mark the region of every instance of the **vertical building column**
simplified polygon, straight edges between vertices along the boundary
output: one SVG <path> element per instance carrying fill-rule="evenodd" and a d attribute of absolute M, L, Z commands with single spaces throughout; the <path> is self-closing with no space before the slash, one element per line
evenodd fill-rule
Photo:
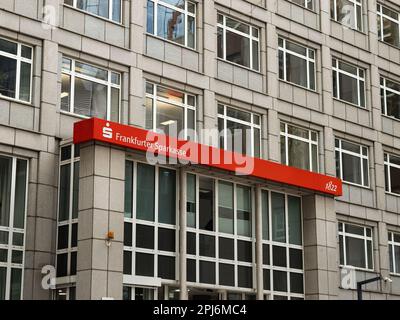
<path fill-rule="evenodd" d="M 180 194 L 179 198 L 180 208 L 180 213 L 179 222 L 180 226 L 179 231 L 180 243 L 179 266 L 180 292 L 180 300 L 188 300 L 187 281 L 187 267 L 186 254 L 187 250 L 186 229 L 187 222 L 186 205 L 186 195 L 187 191 L 186 182 L 186 171 L 182 168 L 179 174 L 179 178 L 180 182 L 179 187 Z"/>
<path fill-rule="evenodd" d="M 305 295 L 306 299 L 336 299 L 338 294 L 339 280 L 339 268 L 337 258 L 337 225 L 334 207 L 334 198 L 320 195 L 303 196 L 304 236 L 304 259 Z"/>
<path fill-rule="evenodd" d="M 123 281 L 123 244 L 124 222 L 124 190 L 125 168 L 125 151 L 94 143 L 88 143 L 81 146 L 80 169 L 79 187 L 78 244 L 77 271 L 77 299 L 84 299 L 97 300 L 106 297 L 117 299 L 122 299 Z M 113 239 L 109 232 L 113 232 Z"/>
<path fill-rule="evenodd" d="M 257 185 L 255 194 L 256 212 L 256 277 L 257 287 L 256 285 L 257 291 L 257 300 L 264 300 L 263 287 L 263 262 L 262 239 L 262 201 L 261 196 L 262 198 L 262 193 L 260 185 Z"/>

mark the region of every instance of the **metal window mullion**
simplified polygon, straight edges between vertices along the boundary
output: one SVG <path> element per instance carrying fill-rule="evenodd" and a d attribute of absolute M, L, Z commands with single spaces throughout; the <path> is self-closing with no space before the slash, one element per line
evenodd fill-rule
<path fill-rule="evenodd" d="M 227 150 L 228 148 L 228 135 L 227 122 L 227 118 L 226 113 L 227 115 L 227 108 L 225 104 L 224 107 L 224 119 L 223 117 L 224 123 L 224 131 L 223 136 L 224 134 L 224 150 Z M 231 133 L 231 137 L 232 139 L 232 135 Z"/>
<path fill-rule="evenodd" d="M 287 81 L 287 60 L 286 53 L 287 55 L 286 48 L 286 39 L 282 39 L 283 41 L 283 59 L 284 75 L 284 80 Z"/>
<path fill-rule="evenodd" d="M 387 99 L 386 78 L 383 78 L 384 86 L 384 112 L 385 115 L 388 115 L 387 110 Z"/>
<path fill-rule="evenodd" d="M 136 262 L 135 264 L 136 258 L 136 228 L 137 222 L 136 215 L 136 211 L 137 189 L 137 175 L 138 177 L 137 168 L 137 162 L 132 161 L 133 167 L 133 172 L 132 201 L 132 249 L 133 247 L 131 259 L 132 267 L 132 274 L 136 276 Z"/>
<path fill-rule="evenodd" d="M 70 104 L 70 112 L 73 113 L 74 113 L 75 109 L 75 61 L 73 58 L 71 61 L 70 84 L 71 87 L 70 90 L 71 91 Z"/>
<path fill-rule="evenodd" d="M 238 238 L 237 240 L 238 234 L 237 230 L 238 226 L 237 212 L 238 208 L 237 201 L 238 201 L 237 192 L 237 187 L 236 183 L 232 183 L 233 189 L 233 223 L 234 231 L 233 229 L 234 243 L 234 283 L 235 287 L 238 287 L 239 282 L 238 275 L 239 270 L 238 267 L 238 244 L 237 246 Z"/>
<path fill-rule="evenodd" d="M 154 277 L 158 277 L 158 257 L 159 253 L 158 242 L 158 231 L 159 227 L 158 222 L 159 224 L 158 213 L 159 205 L 158 201 L 159 189 L 159 167 L 155 167 L 155 172 L 154 191 L 154 196 L 155 198 L 153 199 L 154 203 L 154 249 L 155 247 L 153 260 L 154 262 Z"/>
<path fill-rule="evenodd" d="M 254 157 L 255 155 L 255 148 L 254 141 L 255 143 L 254 136 L 254 128 L 253 124 L 254 122 L 253 118 L 254 116 L 252 112 L 251 115 L 251 122 L 250 131 L 251 135 L 250 140 L 251 146 L 251 156 Z M 247 131 L 246 134 L 246 144 L 247 142 Z M 247 149 L 246 151 L 245 154 L 247 153 Z M 247 148 L 247 144 L 246 147 Z"/>
<path fill-rule="evenodd" d="M 391 193 L 392 192 L 391 183 L 391 168 L 390 164 L 388 164 L 386 165 L 387 169 L 388 185 L 389 190 L 387 191 Z"/>
<path fill-rule="evenodd" d="M 113 0 L 109 0 L 109 14 L 108 19 L 111 20 L 112 20 L 113 14 Z M 122 0 L 121 3 L 122 5 Z"/>
<path fill-rule="evenodd" d="M 153 99 L 152 97 L 153 103 L 153 111 L 152 109 L 153 117 L 153 131 L 156 132 L 157 128 L 157 103 L 158 97 L 157 99 L 158 93 L 157 95 L 158 86 L 155 84 L 153 84 Z"/>
<path fill-rule="evenodd" d="M 341 179 L 343 179 L 343 155 L 342 144 L 342 140 L 339 140 L 339 146 L 340 162 L 340 169 Z"/>
<path fill-rule="evenodd" d="M 307 78 L 307 88 L 310 88 L 310 63 L 309 54 L 309 50 L 310 49 L 306 48 L 306 62 Z"/>
<path fill-rule="evenodd" d="M 223 15 L 223 57 L 225 61 L 226 59 L 226 50 L 227 52 L 226 47 L 226 17 L 227 16 Z"/>
<path fill-rule="evenodd" d="M 21 70 L 21 44 L 17 44 L 17 60 L 16 79 L 15 95 L 15 99 L 20 100 L 20 88 Z"/>
<path fill-rule="evenodd" d="M 286 148 L 285 146 L 286 160 L 286 165 L 289 165 L 290 161 L 289 160 L 289 141 L 288 130 L 288 126 L 285 122 L 285 140 Z"/>
<path fill-rule="evenodd" d="M 395 245 L 393 242 L 392 246 L 392 250 L 391 251 L 393 252 L 391 252 L 393 264 L 393 272 L 398 273 L 399 270 L 398 269 L 397 262 L 395 260 Z M 393 240 L 393 237 L 394 239 L 393 233 L 391 235 Z"/>
<path fill-rule="evenodd" d="M 365 259 L 365 263 L 364 267 L 367 269 L 370 269 L 368 258 L 368 251 L 367 246 L 368 248 L 368 242 L 366 236 L 366 229 L 368 229 L 364 227 L 363 230 L 364 228 L 364 249 Z M 372 260 L 373 258 L 373 252 L 372 253 Z M 373 251 L 373 248 L 371 248 L 372 250 Z"/>
<path fill-rule="evenodd" d="M 154 13 L 153 20 L 154 26 L 153 34 L 157 36 L 158 34 L 157 27 L 158 29 L 158 1 L 153 1 L 153 15 Z"/>
<path fill-rule="evenodd" d="M 195 247 L 195 252 L 196 260 L 195 258 L 196 270 L 196 275 L 195 273 L 196 282 L 199 283 L 200 281 L 200 258 L 199 260 L 200 255 L 199 248 L 200 250 L 199 241 L 200 238 L 199 233 L 199 211 L 199 205 L 196 204 L 196 218 L 195 216 L 196 221 L 196 225 L 195 236 L 196 240 Z M 199 184 L 200 180 L 198 175 L 195 175 L 196 183 L 195 190 L 196 188 L 196 199 L 200 199 L 200 189 Z"/>
<path fill-rule="evenodd" d="M 72 226 L 73 204 L 73 197 L 74 175 L 74 170 L 75 172 L 74 163 L 75 165 L 74 159 L 75 145 L 73 144 L 72 143 L 71 147 L 70 178 L 70 184 L 69 188 L 70 192 L 69 203 L 69 207 L 68 228 L 68 244 L 67 265 L 67 275 L 70 275 L 71 253 L 70 251 L 72 246 Z"/>
<path fill-rule="evenodd" d="M 365 186 L 364 185 L 364 160 L 363 162 L 364 158 L 363 157 L 359 157 L 361 172 L 361 185 Z M 360 155 L 364 154 L 362 152 L 362 146 L 360 146 Z"/>
<path fill-rule="evenodd" d="M 334 0 L 334 20 L 337 21 L 338 20 L 337 15 L 337 0 Z"/>
<path fill-rule="evenodd" d="M 336 92 L 337 98 L 340 99 L 340 76 L 339 67 L 339 63 L 337 59 L 335 59 L 336 69 L 333 70 L 336 72 L 336 81 L 337 85 Z"/>
<path fill-rule="evenodd" d="M 290 272 L 288 271 L 290 263 L 289 258 L 289 250 L 288 246 L 290 242 L 289 237 L 289 227 L 288 200 L 288 196 L 285 192 L 285 216 L 286 240 L 285 244 L 286 254 L 286 265 L 287 285 L 287 292 L 290 297 Z"/>
<path fill-rule="evenodd" d="M 185 24 L 184 29 L 185 27 L 184 34 L 184 38 L 185 46 L 188 46 L 188 13 L 188 3 L 189 2 L 185 1 L 185 5 L 184 14 Z"/>

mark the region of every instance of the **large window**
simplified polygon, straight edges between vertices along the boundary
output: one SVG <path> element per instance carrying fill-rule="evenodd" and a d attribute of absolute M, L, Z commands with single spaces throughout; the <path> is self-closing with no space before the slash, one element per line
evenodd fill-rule
<path fill-rule="evenodd" d="M 61 104 L 61 110 L 64 111 L 88 117 L 95 117 L 112 121 L 118 122 L 120 117 L 121 74 L 100 68 L 68 58 L 63 58 L 62 71 Z"/>
<path fill-rule="evenodd" d="M 310 171 L 318 172 L 318 136 L 317 132 L 300 128 L 286 123 L 281 123 L 281 162 L 286 165 L 291 166 Z"/>
<path fill-rule="evenodd" d="M 392 155 L 386 153 L 384 154 L 385 176 L 385 188 L 387 192 L 395 194 L 400 195 L 400 157 Z"/>
<path fill-rule="evenodd" d="M 399 34 L 400 20 L 399 13 L 379 4 L 377 6 L 377 15 L 378 19 L 377 23 L 378 27 L 378 34 L 379 40 L 398 47 L 400 46 L 400 32 Z"/>
<path fill-rule="evenodd" d="M 157 130 L 161 130 L 167 135 L 175 136 L 177 134 L 186 139 L 196 139 L 193 136 L 195 132 L 196 116 L 196 96 L 188 94 L 159 85 L 154 84 L 147 82 L 146 85 L 146 129 L 155 131 Z M 176 127 L 177 133 L 172 132 L 171 129 L 175 129 Z"/>
<path fill-rule="evenodd" d="M 225 60 L 241 65 L 254 70 L 258 71 L 260 67 L 259 58 L 260 60 L 259 29 L 224 15 L 218 14 L 218 41 L 217 45 L 218 49 L 218 57 Z"/>
<path fill-rule="evenodd" d="M 381 96 L 381 100 L 382 114 L 387 115 L 385 116 L 393 117 L 400 120 L 400 84 L 392 81 L 382 77 L 380 78 Z"/>
<path fill-rule="evenodd" d="M 147 32 L 155 35 L 167 40 L 195 49 L 196 45 L 196 4 L 193 2 L 185 0 L 147 0 Z"/>
<path fill-rule="evenodd" d="M 362 13 L 362 0 L 331 0 L 331 18 L 335 20 L 348 27 L 361 31 L 363 30 Z"/>
<path fill-rule="evenodd" d="M 122 0 L 65 0 L 64 3 L 73 7 L 79 9 L 83 10 L 95 15 L 120 23 L 121 21 L 122 4 Z"/>
<path fill-rule="evenodd" d="M 261 131 L 260 116 L 252 113 L 235 109 L 225 105 L 219 104 L 218 107 L 218 129 L 220 133 L 220 139 L 219 144 L 222 149 L 236 152 L 259 158 L 261 153 Z"/>
<path fill-rule="evenodd" d="M 303 249 L 302 215 L 301 204 L 301 198 L 299 197 L 263 190 L 262 193 L 262 218 L 263 274 L 264 292 L 271 299 L 304 299 Z"/>
<path fill-rule="evenodd" d="M 332 59 L 333 83 L 333 97 L 354 104 L 361 107 L 365 107 L 365 70 L 355 66 L 336 59 Z"/>
<path fill-rule="evenodd" d="M 31 47 L 14 42 L 1 38 L 0 39 L 0 97 L 2 96 L 30 103 L 31 102 L 32 80 L 32 67 L 33 51 Z"/>
<path fill-rule="evenodd" d="M 160 278 L 167 282 L 173 282 L 177 279 L 176 264 L 176 259 L 178 248 L 178 235 L 176 227 L 177 215 L 177 206 L 176 171 L 169 169 L 130 161 L 126 161 L 125 202 L 124 247 L 124 256 L 123 269 L 125 275 L 131 275 Z"/>
<path fill-rule="evenodd" d="M 400 275 L 400 235 L 399 233 L 389 232 L 388 235 L 389 252 L 390 268 L 390 272 L 397 275 Z"/>
<path fill-rule="evenodd" d="M 335 144 L 336 166 L 337 177 L 341 178 L 345 182 L 362 186 L 369 187 L 369 165 L 368 148 L 365 146 L 348 142 L 340 139 L 335 139 Z"/>
<path fill-rule="evenodd" d="M 279 42 L 279 79 L 290 82 L 315 91 L 315 50 L 314 50 L 279 37 L 278 44 Z"/>
<path fill-rule="evenodd" d="M 373 270 L 373 249 L 372 228 L 339 222 L 338 227 L 339 233 L 340 266 L 351 266 L 356 268 Z"/>
<path fill-rule="evenodd" d="M 308 9 L 313 10 L 314 6 L 314 0 L 288 0 L 290 1 L 304 7 Z"/>
<path fill-rule="evenodd" d="M 77 266 L 78 213 L 79 209 L 78 203 L 79 199 L 79 188 L 80 150 L 78 145 L 66 145 L 61 147 L 60 156 L 59 191 L 57 233 L 57 247 L 56 274 L 58 281 L 63 287 L 56 290 L 62 292 L 62 294 L 57 294 L 56 299 L 61 299 L 63 298 L 71 300 L 75 298 L 74 289 L 75 280 L 71 277 L 76 276 Z"/>
<path fill-rule="evenodd" d="M 27 192 L 28 162 L 22 159 L 9 157 L 0 155 L 0 300 L 18 300 L 22 299 L 22 285 L 25 255 L 24 254 L 26 215 Z"/>
<path fill-rule="evenodd" d="M 253 278 L 254 252 L 252 192 L 250 187 L 230 182 L 187 173 L 188 187 L 187 193 L 192 195 L 187 200 L 187 207 L 191 208 L 188 221 L 187 236 L 187 282 L 230 287 L 238 287 L 244 290 L 254 288 Z M 193 199 L 199 199 L 196 207 L 191 206 Z"/>

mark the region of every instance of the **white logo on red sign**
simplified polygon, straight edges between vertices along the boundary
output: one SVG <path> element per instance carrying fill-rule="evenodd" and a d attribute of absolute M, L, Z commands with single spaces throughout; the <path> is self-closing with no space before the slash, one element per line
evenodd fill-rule
<path fill-rule="evenodd" d="M 107 139 L 112 139 L 113 137 L 113 130 L 114 129 L 110 128 L 110 124 L 108 123 L 107 122 L 106 127 L 103 127 L 103 137 Z"/>

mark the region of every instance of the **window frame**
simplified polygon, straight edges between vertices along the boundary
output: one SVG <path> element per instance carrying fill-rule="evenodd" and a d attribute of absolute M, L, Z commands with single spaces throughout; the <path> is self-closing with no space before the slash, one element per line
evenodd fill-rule
<path fill-rule="evenodd" d="M 11 160 L 11 182 L 10 187 L 11 191 L 9 196 L 10 202 L 8 227 L 4 226 L 0 226 L 0 231 L 8 232 L 8 244 L 0 244 L 0 249 L 7 250 L 7 262 L 0 262 L 0 267 L 6 269 L 5 290 L 5 300 L 11 300 L 11 273 L 13 269 L 21 270 L 20 296 L 19 300 L 23 299 L 24 283 L 25 259 L 26 240 L 27 210 L 29 193 L 28 195 L 29 177 L 30 172 L 29 167 L 29 160 L 25 158 L 17 156 L 12 156 L 0 153 L 0 156 Z M 24 214 L 24 225 L 23 229 L 14 227 L 13 225 L 15 212 L 16 186 L 17 162 L 19 160 L 25 161 L 27 166 L 26 169 L 25 193 Z M 14 249 L 22 252 L 22 263 L 12 263 L 12 255 Z M 13 235 L 16 233 L 23 235 L 23 246 L 18 246 L 13 244 Z"/>
<path fill-rule="evenodd" d="M 377 3 L 377 7 L 378 27 L 378 40 L 389 45 L 399 48 L 400 46 L 400 13 L 380 3 Z M 397 24 L 398 29 L 399 37 L 398 41 L 399 45 L 397 46 L 388 42 L 384 41 L 384 30 L 383 26 L 384 22 L 384 19 L 386 19 Z M 384 8 L 389 11 L 396 13 L 398 17 L 397 21 L 393 18 L 384 14 L 383 9 Z"/>
<path fill-rule="evenodd" d="M 400 92 L 388 87 L 387 85 L 387 81 L 391 82 L 400 86 L 400 83 L 397 82 L 389 79 L 383 76 L 380 76 L 380 86 L 381 92 L 383 89 L 384 96 L 383 94 L 383 98 L 381 94 L 381 100 L 382 98 L 384 99 L 384 103 L 381 107 L 383 115 L 397 121 L 400 121 L 400 109 L 399 112 L 399 119 L 394 116 L 389 115 L 387 109 L 387 96 L 388 92 L 392 93 L 397 95 L 400 103 Z"/>
<path fill-rule="evenodd" d="M 111 121 L 112 90 L 113 89 L 119 89 L 118 106 L 118 119 L 117 123 L 121 121 L 122 89 L 122 73 L 115 71 L 89 63 L 73 58 L 67 56 L 63 56 L 61 60 L 69 60 L 71 64 L 71 69 L 69 70 L 65 69 L 62 65 L 61 72 L 61 76 L 66 75 L 70 77 L 70 92 L 69 111 L 63 110 L 60 104 L 60 112 L 62 113 L 80 117 L 86 119 L 91 117 L 84 115 L 75 112 L 75 84 L 76 78 L 92 82 L 103 85 L 107 87 L 106 120 Z M 103 80 L 76 72 L 76 62 L 95 68 L 102 70 L 107 72 L 107 81 Z M 119 85 L 112 83 L 112 75 L 114 74 L 119 76 Z M 60 96 L 61 98 L 62 93 L 61 91 Z"/>
<path fill-rule="evenodd" d="M 232 290 L 236 290 L 242 292 L 253 292 L 256 284 L 255 273 L 256 275 L 255 248 L 255 243 L 256 239 L 255 230 L 255 207 L 254 188 L 249 185 L 238 183 L 229 180 L 209 176 L 195 172 L 187 172 L 186 175 L 190 174 L 196 176 L 196 199 L 199 199 L 200 189 L 200 184 L 199 182 L 202 177 L 213 180 L 214 187 L 213 204 L 213 231 L 205 230 L 200 228 L 200 206 L 196 204 L 195 221 L 195 227 L 186 226 L 186 233 L 195 234 L 196 240 L 196 254 L 186 253 L 187 260 L 194 260 L 196 263 L 196 282 L 188 281 L 188 286 L 195 286 L 201 288 L 214 288 Z M 233 234 L 219 231 L 219 182 L 232 184 L 233 190 Z M 238 235 L 237 210 L 238 210 L 237 195 L 237 186 L 249 187 L 250 191 L 251 210 L 250 214 L 251 224 L 251 236 Z M 215 284 L 211 284 L 200 282 L 200 262 L 209 262 L 214 263 L 215 277 Z M 221 264 L 234 266 L 234 286 L 220 284 L 219 267 Z M 219 238 L 233 240 L 234 244 L 234 259 L 230 259 L 220 258 L 219 253 Z M 214 257 L 206 256 L 200 254 L 200 236 L 210 236 L 214 238 Z M 252 247 L 252 262 L 241 261 L 238 257 L 238 241 L 250 242 Z M 250 288 L 246 287 L 239 287 L 239 267 L 250 267 L 252 270 L 252 283 Z"/>
<path fill-rule="evenodd" d="M 17 45 L 17 55 L 6 52 L 0 50 L 0 57 L 3 57 L 11 59 L 16 60 L 17 64 L 16 74 L 16 78 L 15 97 L 10 97 L 0 94 L 0 98 L 3 99 L 10 100 L 25 104 L 32 104 L 33 84 L 34 77 L 33 76 L 34 47 L 17 41 L 10 40 L 9 38 L 0 37 L 0 39 Z M 29 101 L 22 100 L 20 96 L 21 64 L 26 63 L 30 65 L 30 84 Z M 22 46 L 29 48 L 31 51 L 31 59 L 26 58 L 22 57 Z"/>
<path fill-rule="evenodd" d="M 126 281 L 127 278 L 134 277 L 146 277 L 148 276 L 136 275 L 136 254 L 149 254 L 153 256 L 153 277 L 149 276 L 148 278 L 159 278 L 158 273 L 158 260 L 160 256 L 165 257 L 171 257 L 175 258 L 175 279 L 168 279 L 162 278 L 162 283 L 176 285 L 179 278 L 178 265 L 179 267 L 179 204 L 179 175 L 177 170 L 175 169 L 164 166 L 155 166 L 151 165 L 154 169 L 154 221 L 150 221 L 137 218 L 137 210 L 136 206 L 137 200 L 137 192 L 138 164 L 150 165 L 148 163 L 127 158 L 125 161 L 132 163 L 133 167 L 132 174 L 133 179 L 132 184 L 132 196 L 130 200 L 132 205 L 131 217 L 127 217 L 125 212 L 124 219 L 124 224 L 128 223 L 132 225 L 132 233 L 131 246 L 126 246 L 124 242 L 123 251 L 126 252 L 131 252 L 131 274 L 124 274 L 123 286 L 135 286 L 135 285 Z M 176 188 L 175 201 L 175 224 L 170 224 L 159 222 L 158 211 L 159 213 L 159 174 L 160 168 L 171 170 L 176 172 L 175 183 Z M 154 231 L 154 248 L 152 249 L 136 247 L 136 225 L 152 227 Z M 158 249 L 158 243 L 159 229 L 164 229 L 173 230 L 175 233 L 175 251 L 165 251 Z"/>
<path fill-rule="evenodd" d="M 123 0 L 121 0 L 120 11 L 120 21 L 117 21 L 112 19 L 113 15 L 113 8 L 114 8 L 113 4 L 114 0 L 109 0 L 108 17 L 104 17 L 91 12 L 84 9 L 78 8 L 77 3 L 78 0 L 70 0 L 72 1 L 72 5 L 65 2 L 65 0 L 63 4 L 66 6 L 90 15 L 113 23 L 121 25 L 123 24 L 122 19 L 123 21 Z"/>
<path fill-rule="evenodd" d="M 302 207 L 302 198 L 295 194 L 287 193 L 283 193 L 276 191 L 262 188 L 261 193 L 267 192 L 268 196 L 268 233 L 269 239 L 264 239 L 264 235 L 262 238 L 262 246 L 267 245 L 269 248 L 269 264 L 264 264 L 264 256 L 262 262 L 262 270 L 269 270 L 270 280 L 269 278 L 270 290 L 264 289 L 263 293 L 273 299 L 275 295 L 280 296 L 284 296 L 290 299 L 291 297 L 298 298 L 305 298 L 305 271 L 304 264 L 305 266 L 304 255 L 304 215 Z M 284 195 L 285 199 L 285 242 L 281 242 L 273 240 L 272 203 L 272 194 L 274 193 Z M 289 234 L 290 227 L 289 222 L 289 196 L 300 198 L 300 215 L 302 238 L 302 244 L 300 245 L 290 243 Z M 274 285 L 273 272 L 276 271 L 286 272 L 287 282 L 287 292 L 274 290 Z M 291 292 L 290 279 L 290 273 L 302 274 L 303 278 L 303 294 Z M 286 267 L 275 266 L 273 260 L 273 249 L 275 247 L 285 248 L 286 252 Z M 290 268 L 290 249 L 302 250 L 302 269 Z M 262 212 L 262 224 L 264 227 L 264 212 Z"/>
<path fill-rule="evenodd" d="M 240 20 L 236 18 L 219 11 L 217 13 L 217 30 L 221 27 L 223 34 L 223 43 L 222 45 L 223 57 L 219 57 L 217 52 L 217 59 L 252 71 L 260 73 L 261 71 L 261 50 L 260 46 L 261 42 L 260 40 L 261 28 Z M 249 48 L 250 66 L 248 67 L 232 61 L 226 59 L 226 31 L 228 31 L 244 37 L 248 39 L 250 44 Z M 241 24 L 247 25 L 249 28 L 249 34 L 244 33 L 235 29 L 231 28 L 226 25 L 226 17 Z M 253 64 L 253 41 L 256 41 L 258 44 L 258 59 L 257 63 L 259 68 L 255 68 Z M 218 15 L 222 16 L 223 20 L 222 25 L 218 20 Z M 253 30 L 257 30 L 258 37 L 253 36 Z"/>
<path fill-rule="evenodd" d="M 341 138 L 335 137 L 335 152 L 339 152 L 340 174 L 340 178 L 343 182 L 347 184 L 365 188 L 369 189 L 371 186 L 370 174 L 369 161 L 369 147 L 362 144 L 355 143 Z M 360 158 L 361 180 L 361 184 L 356 183 L 347 181 L 343 179 L 343 160 L 342 153 Z M 359 146 L 360 150 L 359 154 L 346 150 L 342 148 L 342 143 L 343 141 L 351 144 Z M 364 161 L 362 160 L 367 160 L 367 164 L 368 166 L 367 171 L 368 185 L 364 184 L 365 180 L 364 173 Z M 364 147 L 368 153 L 365 157 L 362 151 Z M 336 141 L 340 142 L 339 143 L 339 147 L 336 146 Z"/>
<path fill-rule="evenodd" d="M 255 152 L 255 130 L 253 129 L 258 129 L 260 133 L 260 139 L 259 143 L 260 147 L 260 154 L 258 158 L 262 158 L 262 128 L 261 122 L 262 124 L 262 115 L 254 113 L 255 112 L 240 109 L 223 103 L 217 103 L 219 109 L 220 106 L 224 108 L 224 114 L 220 114 L 217 109 L 217 119 L 222 119 L 224 123 L 223 134 L 224 146 L 218 146 L 222 149 L 228 151 L 227 126 L 227 121 L 233 122 L 244 125 L 250 127 L 251 131 L 251 153 L 250 157 L 256 157 Z M 251 122 L 249 122 L 231 117 L 226 114 L 228 109 L 236 110 L 250 114 L 251 118 Z M 259 124 L 255 124 L 255 117 L 259 118 Z"/>
<path fill-rule="evenodd" d="M 356 270 L 367 271 L 374 271 L 375 269 L 374 248 L 373 227 L 369 226 L 361 225 L 350 222 L 339 221 L 338 223 L 339 259 L 339 267 L 350 267 Z M 366 267 L 365 268 L 353 266 L 347 264 L 346 245 L 346 238 L 348 237 L 365 241 L 364 242 L 364 246 L 365 262 Z M 345 225 L 357 226 L 355 227 L 363 228 L 364 232 L 363 236 L 347 232 L 346 233 Z M 371 259 L 372 265 L 370 268 L 368 261 L 368 241 L 372 242 L 371 243 Z M 340 236 L 342 236 L 343 242 L 342 249 L 343 247 L 343 265 L 340 261 Z M 371 233 L 371 236 L 367 236 L 367 229 L 369 229 Z M 340 232 L 340 225 L 342 226 L 342 230 Z"/>
<path fill-rule="evenodd" d="M 75 152 L 80 148 L 76 145 L 67 143 L 60 146 L 60 157 L 58 177 L 59 185 L 58 191 L 57 220 L 56 245 L 56 261 L 55 265 L 57 269 L 58 261 L 58 256 L 62 254 L 67 254 L 67 276 L 57 277 L 57 284 L 63 285 L 68 284 L 74 284 L 76 281 L 76 274 L 71 276 L 71 257 L 73 253 L 78 254 L 78 242 L 76 247 L 72 247 L 72 226 L 76 225 L 78 232 L 78 216 L 73 219 L 73 211 L 74 189 L 75 167 L 76 163 L 80 163 L 80 154 L 78 157 Z M 59 220 L 60 214 L 61 179 L 61 168 L 66 165 L 70 165 L 70 171 L 69 200 L 68 198 L 69 206 L 68 219 L 61 221 Z M 64 226 L 68 226 L 68 241 L 67 248 L 63 249 L 58 249 L 59 229 Z M 71 156 L 69 159 L 61 160 L 61 150 L 67 147 L 71 147 Z M 79 198 L 77 200 L 79 204 Z"/>
<path fill-rule="evenodd" d="M 168 42 L 187 48 L 191 50 L 197 50 L 197 28 L 198 24 L 197 19 L 197 3 L 189 0 L 185 0 L 185 9 L 180 8 L 172 5 L 162 0 L 146 0 L 146 9 L 148 1 L 153 2 L 153 33 L 150 33 L 147 29 L 147 24 L 146 27 L 146 33 Z M 158 6 L 159 4 L 169 9 L 177 11 L 184 14 L 185 20 L 185 43 L 181 44 L 172 40 L 164 38 L 158 35 L 157 28 L 158 30 Z M 188 16 L 194 18 L 195 30 L 194 35 L 194 48 L 190 47 L 188 43 Z M 188 3 L 193 4 L 195 12 L 193 13 L 188 10 Z"/>
<path fill-rule="evenodd" d="M 333 18 L 331 13 L 331 18 L 335 21 L 353 30 L 355 30 L 363 33 L 364 31 L 363 11 L 363 0 L 346 0 L 352 3 L 354 8 L 354 18 L 355 26 L 354 28 L 348 25 L 341 23 L 338 19 L 337 4 L 337 0 L 331 0 L 331 2 L 333 1 L 334 8 L 333 13 Z M 360 8 L 361 16 L 361 27 L 359 30 L 357 26 L 358 24 L 357 10 L 357 6 L 361 7 Z"/>
<path fill-rule="evenodd" d="M 390 262 L 390 258 L 392 260 L 392 264 L 393 270 L 390 268 L 391 266 L 389 261 L 389 267 L 389 271 L 391 275 L 400 276 L 400 265 L 397 265 L 395 257 L 395 247 L 399 247 L 400 249 L 400 242 L 395 241 L 394 236 L 396 235 L 400 236 L 399 232 L 389 231 L 388 234 L 389 257 Z"/>
<path fill-rule="evenodd" d="M 183 127 L 185 139 L 189 139 L 188 130 L 188 110 L 192 110 L 194 114 L 194 132 L 197 133 L 196 126 L 197 122 L 197 118 L 198 100 L 197 95 L 188 93 L 184 91 L 178 90 L 167 86 L 154 83 L 150 81 L 146 81 L 144 86 L 151 85 L 153 90 L 153 94 L 148 93 L 145 89 L 145 97 L 152 100 L 152 119 L 153 121 L 151 130 L 155 132 L 158 130 L 157 125 L 157 102 L 167 103 L 183 109 L 184 116 L 183 119 Z M 158 95 L 158 88 L 161 87 L 168 90 L 172 90 L 183 94 L 184 98 L 184 103 L 177 102 L 172 99 L 169 100 Z M 194 106 L 188 105 L 188 97 L 191 96 L 194 98 Z M 197 135 L 196 133 L 194 139 L 197 140 Z"/>
<path fill-rule="evenodd" d="M 283 73 L 284 77 L 283 79 L 278 76 L 279 80 L 285 81 L 286 82 L 311 91 L 316 92 L 317 90 L 317 85 L 316 72 L 317 74 L 316 65 L 316 50 L 303 45 L 293 41 L 287 39 L 279 35 L 278 40 L 278 52 L 283 52 Z M 307 71 L 307 86 L 303 86 L 299 84 L 287 80 L 287 55 L 292 55 L 298 58 L 300 58 L 306 61 L 307 68 L 306 73 Z M 288 49 L 286 43 L 289 42 L 301 47 L 303 47 L 306 51 L 306 56 L 304 56 Z M 310 63 L 314 63 L 314 71 L 312 76 L 310 70 Z M 315 77 L 314 78 L 314 88 L 311 87 L 311 76 Z M 314 58 L 310 58 L 310 52 L 314 52 Z M 281 39 L 284 45 L 281 47 L 279 43 Z M 279 54 L 278 59 L 279 61 Z"/>
<path fill-rule="evenodd" d="M 319 136 L 317 131 L 312 130 L 290 124 L 286 122 L 282 121 L 280 124 L 285 126 L 285 130 L 286 131 L 282 132 L 282 126 L 280 132 L 280 136 L 285 138 L 285 155 L 286 161 L 285 165 L 289 166 L 289 139 L 292 139 L 307 143 L 309 148 L 309 152 L 310 166 L 308 171 L 315 172 L 311 169 L 313 169 L 313 165 L 312 146 L 316 146 L 317 150 L 317 161 L 316 165 L 317 169 L 316 173 L 319 173 L 320 166 L 319 163 Z M 309 137 L 308 139 L 303 138 L 292 134 L 289 134 L 288 130 L 289 126 L 297 128 L 308 131 Z M 312 134 L 315 133 L 316 137 L 316 142 L 312 138 Z"/>
<path fill-rule="evenodd" d="M 399 170 L 400 172 L 400 165 L 398 165 L 394 163 L 391 162 L 391 157 L 398 158 L 400 162 L 400 156 L 393 155 L 389 153 L 385 152 L 384 155 L 384 164 L 385 176 L 387 177 L 387 181 L 388 190 L 386 190 L 386 185 L 385 187 L 385 191 L 388 195 L 389 194 L 396 196 L 400 196 L 400 193 L 396 193 L 392 192 L 391 178 L 390 173 L 391 168 L 393 167 Z M 400 274 L 400 269 L 399 272 Z"/>
<path fill-rule="evenodd" d="M 314 5 L 314 0 L 311 0 L 310 5 L 309 7 L 309 3 L 308 0 L 302 0 L 303 2 L 303 4 L 298 3 L 293 1 L 294 0 L 287 0 L 295 4 L 296 5 L 297 5 L 309 10 L 314 11 L 315 3 Z"/>
<path fill-rule="evenodd" d="M 346 62 L 341 59 L 333 57 L 332 60 L 332 70 L 336 75 L 336 92 L 332 88 L 333 94 L 333 99 L 361 108 L 367 110 L 366 82 L 366 72 L 367 70 L 351 63 Z M 347 101 L 341 98 L 340 85 L 340 74 L 350 77 L 357 80 L 357 103 Z M 357 69 L 357 75 L 348 72 L 343 70 L 339 68 L 340 63 L 346 64 Z M 364 107 L 361 103 L 361 93 L 364 97 Z M 361 81 L 364 85 L 364 89 L 362 92 L 360 88 Z M 360 71 L 363 71 L 364 77 L 360 77 Z"/>

